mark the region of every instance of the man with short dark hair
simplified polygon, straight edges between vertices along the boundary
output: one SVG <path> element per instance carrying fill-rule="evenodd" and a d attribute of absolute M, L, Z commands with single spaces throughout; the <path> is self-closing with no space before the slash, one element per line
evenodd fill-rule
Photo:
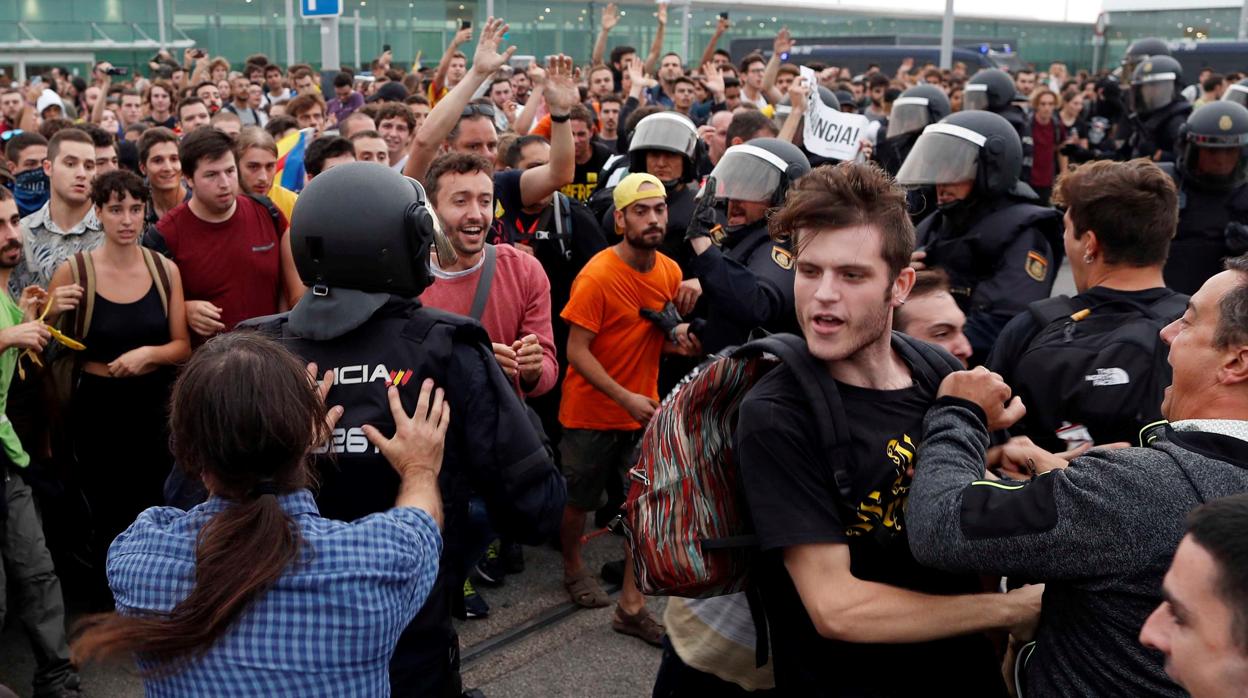
<path fill-rule="evenodd" d="M 388 164 L 402 173 L 407 162 L 409 149 L 418 127 L 417 120 L 408 105 L 397 104 L 385 104 L 377 111 L 375 119 L 375 129 L 385 141 L 388 151 Z"/>
<path fill-rule="evenodd" d="M 586 202 L 597 188 L 599 173 L 612 154 L 607 148 L 595 142 L 593 138 L 595 123 L 594 115 L 588 107 L 579 103 L 572 106 L 569 119 L 574 143 L 576 167 L 572 182 L 561 188 L 562 193 L 571 198 L 581 202 Z"/>
<path fill-rule="evenodd" d="M 18 297 L 26 286 L 33 284 L 46 288 L 56 268 L 75 253 L 93 249 L 103 242 L 103 232 L 90 198 L 90 185 L 96 170 L 96 154 L 94 142 L 88 134 L 76 128 L 67 128 L 60 131 L 48 142 L 47 157 L 42 166 L 49 180 L 50 199 L 39 210 L 22 219 L 24 247 L 23 258 L 13 270 L 9 289 L 14 298 Z"/>
<path fill-rule="evenodd" d="M 122 89 L 119 103 L 118 116 L 123 128 L 142 122 L 143 117 L 142 102 L 142 97 L 138 91 L 132 88 Z"/>
<path fill-rule="evenodd" d="M 761 109 L 768 104 L 763 88 L 765 71 L 767 62 L 760 53 L 754 52 L 742 59 L 740 66 L 740 72 L 744 79 L 741 88 L 741 101 L 751 103 Z"/>
<path fill-rule="evenodd" d="M 825 390 L 838 392 L 842 409 L 808 403 L 794 371 L 782 364 L 772 369 L 745 394 L 737 421 L 736 449 L 746 499 L 763 551 L 750 577 L 761 593 L 769 624 L 777 691 L 784 695 L 920 695 L 942 686 L 968 696 L 1006 696 L 994 648 L 982 631 L 1028 627 L 1040 606 L 1041 588 L 1028 587 L 1006 594 L 985 594 L 976 575 L 948 573 L 916 564 L 909 547 L 911 483 L 917 449 L 923 441 L 922 419 L 936 397 L 936 382 L 957 364 L 951 356 L 891 331 L 892 311 L 905 302 L 915 279 L 907 264 L 915 240 L 904 194 L 881 169 L 869 164 L 846 163 L 814 170 L 790 187 L 785 205 L 769 219 L 772 234 L 788 238 L 794 253 L 796 314 L 814 370 L 831 374 Z M 847 433 L 840 453 L 825 452 L 821 412 Z"/>
<path fill-rule="evenodd" d="M 616 154 L 618 150 L 618 135 L 619 121 L 623 103 L 622 98 L 615 94 L 611 94 L 599 99 L 599 111 L 598 115 L 599 127 L 593 139 L 606 148 L 610 154 Z"/>
<path fill-rule="evenodd" d="M 106 131 L 98 125 L 90 123 L 84 123 L 79 127 L 91 137 L 94 145 L 96 157 L 96 170 L 95 177 L 118 168 L 118 161 L 116 136 Z"/>
<path fill-rule="evenodd" d="M 209 81 L 203 81 L 196 86 L 194 90 L 194 95 L 203 101 L 207 108 L 210 114 L 216 114 L 223 106 L 223 98 L 217 85 Z"/>
<path fill-rule="evenodd" d="M 1017 92 L 1025 98 L 1029 98 L 1036 86 L 1036 73 L 1033 69 L 1024 67 L 1018 70 L 1015 75 L 1014 81 Z"/>
<path fill-rule="evenodd" d="M 759 138 L 778 136 L 779 132 L 772 120 L 757 110 L 744 110 L 733 115 L 726 131 L 726 147 L 732 147 Z"/>
<path fill-rule="evenodd" d="M 308 181 L 325 171 L 335 166 L 356 160 L 354 148 L 351 142 L 338 136 L 324 136 L 314 140 L 308 145 L 305 157 L 305 167 Z"/>
<path fill-rule="evenodd" d="M 215 129 L 197 129 L 184 138 L 179 149 L 182 174 L 191 185 L 192 197 L 168 212 L 154 227 L 147 230 L 142 244 L 174 260 L 181 272 L 185 292 L 187 322 L 194 334 L 192 342 L 199 343 L 218 333 L 231 330 L 240 320 L 273 314 L 291 306 L 298 296 L 295 290 L 299 280 L 287 245 L 281 244 L 289 225 L 278 208 L 241 193 L 232 139 Z"/>
<path fill-rule="evenodd" d="M 211 122 L 211 115 L 207 105 L 201 98 L 194 96 L 188 96 L 179 102 L 177 108 L 178 130 L 181 134 L 185 135 L 198 128 L 209 126 Z"/>
<path fill-rule="evenodd" d="M 972 353 L 971 346 L 964 333 L 966 318 L 950 293 L 948 276 L 940 269 L 920 271 L 916 273 L 916 281 L 904 305 L 893 309 L 893 325 L 896 330 L 913 337 L 943 347 L 966 366 Z"/>
<path fill-rule="evenodd" d="M 251 92 L 252 84 L 246 76 L 239 75 L 230 79 L 231 93 L 231 100 L 223 109 L 237 115 L 242 126 L 258 126 L 262 127 L 267 123 L 268 117 L 260 108 L 260 104 L 252 104 L 252 97 Z"/>
<path fill-rule="evenodd" d="M 363 95 L 353 89 L 353 79 L 350 73 L 340 71 L 333 79 L 335 97 L 329 101 L 326 107 L 326 111 L 331 124 L 340 124 L 353 113 L 364 106 L 365 102 Z"/>
<path fill-rule="evenodd" d="M 299 129 L 313 128 L 313 137 L 319 136 L 325 126 L 325 103 L 322 97 L 316 92 L 302 92 L 286 104 L 286 113 L 294 118 Z"/>
<path fill-rule="evenodd" d="M 496 129 L 501 133 L 510 129 L 512 121 L 519 115 L 519 108 L 514 99 L 514 93 L 509 79 L 505 77 L 498 77 L 493 80 L 487 89 L 486 94 L 494 108 L 495 114 L 494 120 Z"/>
<path fill-rule="evenodd" d="M 1243 532 L 1248 525 L 1248 495 L 1240 494 L 1215 500 L 1199 507 L 1189 514 L 1186 534 L 1180 543 L 1163 583 L 1163 601 L 1151 615 L 1140 633 L 1141 643 L 1166 655 L 1166 673 L 1194 698 L 1231 698 L 1242 695 L 1243 688 L 1248 683 L 1248 557 Z"/>
<path fill-rule="evenodd" d="M 356 131 L 349 139 L 352 144 L 356 161 L 369 162 L 375 162 L 384 166 L 390 166 L 388 145 L 380 133 L 374 130 Z"/>

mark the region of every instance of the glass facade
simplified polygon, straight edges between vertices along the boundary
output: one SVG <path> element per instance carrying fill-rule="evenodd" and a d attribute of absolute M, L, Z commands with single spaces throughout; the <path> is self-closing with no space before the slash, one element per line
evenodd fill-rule
<path fill-rule="evenodd" d="M 419 55 L 424 64 L 435 64 L 463 18 L 478 26 L 485 20 L 486 0 L 346 0 L 340 27 L 340 56 L 343 64 L 366 63 L 379 53 L 383 44 L 391 44 L 396 60 L 406 62 Z M 16 42 L 33 36 L 45 42 L 60 41 L 83 42 L 108 38 L 121 43 L 159 37 L 156 0 L 0 0 L 0 43 Z M 261 52 L 280 62 L 286 62 L 285 0 L 164 0 L 168 40 L 187 38 L 240 66 L 248 54 Z M 919 36 L 927 43 L 940 34 L 940 18 L 923 16 L 882 16 L 828 9 L 770 8 L 763 6 L 730 6 L 733 27 L 728 38 L 770 38 L 785 24 L 799 40 L 804 36 L 896 36 L 896 43 L 912 43 Z M 511 22 L 509 40 L 521 55 L 542 56 L 560 51 L 585 60 L 591 53 L 604 1 L 494 0 L 494 12 Z M 961 44 L 971 40 L 1010 44 L 1026 61 L 1042 66 L 1059 59 L 1075 67 L 1088 67 L 1092 58 L 1090 25 L 967 18 L 957 23 L 957 36 Z M 683 25 L 688 22 L 688 55 L 693 60 L 704 48 L 722 8 L 707 0 L 694 0 L 692 7 L 671 6 L 664 49 L 680 52 Z M 655 35 L 654 4 L 623 4 L 620 25 L 611 33 L 611 46 L 626 43 L 645 51 Z M 320 24 L 295 18 L 295 60 L 320 64 Z M 97 45 L 95 55 L 120 65 L 141 66 L 151 53 L 147 51 L 120 51 Z"/>

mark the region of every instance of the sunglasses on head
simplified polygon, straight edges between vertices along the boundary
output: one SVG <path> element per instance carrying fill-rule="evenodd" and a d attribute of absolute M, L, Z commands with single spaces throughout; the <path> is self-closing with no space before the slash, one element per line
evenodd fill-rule
<path fill-rule="evenodd" d="M 493 119 L 496 113 L 492 105 L 472 104 L 467 104 L 461 112 L 461 118 L 467 118 L 478 115 L 487 117 Z"/>
<path fill-rule="evenodd" d="M 21 129 L 12 129 L 0 135 L 0 141 L 6 142 L 10 140 L 14 137 L 22 134 L 25 132 Z"/>

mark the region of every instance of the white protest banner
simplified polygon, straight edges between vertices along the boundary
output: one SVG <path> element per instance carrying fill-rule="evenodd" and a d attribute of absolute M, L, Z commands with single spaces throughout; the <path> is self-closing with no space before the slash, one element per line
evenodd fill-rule
<path fill-rule="evenodd" d="M 816 73 L 811 69 L 801 65 L 799 69 L 802 77 L 806 78 L 810 91 L 807 103 L 804 124 L 803 143 L 806 150 L 820 156 L 842 160 L 853 160 L 859 151 L 859 143 L 870 122 L 865 116 L 845 113 L 824 104 L 818 94 L 818 81 Z"/>

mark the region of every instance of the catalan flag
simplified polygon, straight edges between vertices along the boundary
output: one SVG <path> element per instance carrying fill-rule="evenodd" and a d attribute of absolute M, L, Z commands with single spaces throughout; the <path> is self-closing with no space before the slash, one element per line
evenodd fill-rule
<path fill-rule="evenodd" d="M 306 178 L 305 161 L 306 147 L 312 136 L 312 129 L 308 128 L 289 134 L 277 142 L 278 158 L 276 165 L 276 181 L 289 191 L 300 192 L 304 186 Z"/>

